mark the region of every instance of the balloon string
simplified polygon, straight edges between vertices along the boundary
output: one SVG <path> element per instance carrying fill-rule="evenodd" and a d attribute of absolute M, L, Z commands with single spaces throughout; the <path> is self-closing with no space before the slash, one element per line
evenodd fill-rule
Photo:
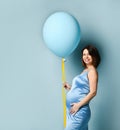
<path fill-rule="evenodd" d="M 64 87 L 62 85 L 62 92 L 63 106 L 63 115 L 64 123 L 63 121 L 64 125 L 64 129 L 66 126 L 66 96 Z M 62 58 L 62 82 L 63 84 L 66 80 L 65 71 L 65 63 L 64 65 L 65 60 L 66 59 Z"/>

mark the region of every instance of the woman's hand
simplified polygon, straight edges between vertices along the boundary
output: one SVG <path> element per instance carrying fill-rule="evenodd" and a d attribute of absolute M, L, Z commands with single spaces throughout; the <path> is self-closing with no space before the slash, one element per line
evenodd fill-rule
<path fill-rule="evenodd" d="M 66 82 L 62 84 L 64 85 L 63 86 L 66 90 L 70 90 L 71 89 L 70 85 Z"/>
<path fill-rule="evenodd" d="M 70 110 L 70 113 L 74 115 L 75 113 L 76 115 L 76 113 L 80 108 L 80 107 L 79 103 L 72 103 L 71 106 L 72 106 Z"/>

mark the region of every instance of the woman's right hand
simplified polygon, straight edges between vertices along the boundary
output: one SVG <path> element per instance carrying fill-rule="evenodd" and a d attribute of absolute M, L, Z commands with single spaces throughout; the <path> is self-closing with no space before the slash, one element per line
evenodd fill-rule
<path fill-rule="evenodd" d="M 70 85 L 66 82 L 65 83 L 64 81 L 63 86 L 66 90 L 70 90 L 71 89 Z"/>

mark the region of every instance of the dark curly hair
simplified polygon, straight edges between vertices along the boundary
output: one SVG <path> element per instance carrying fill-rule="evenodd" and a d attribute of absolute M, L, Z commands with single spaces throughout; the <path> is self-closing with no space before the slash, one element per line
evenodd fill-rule
<path fill-rule="evenodd" d="M 91 45 L 86 45 L 88 46 L 85 46 L 81 51 L 83 57 L 83 51 L 86 49 L 87 49 L 89 53 L 92 57 L 93 61 L 93 65 L 96 69 L 100 63 L 101 59 L 100 55 L 96 47 L 95 47 Z M 82 59 L 82 63 L 85 68 L 86 66 L 86 65 L 83 60 L 83 58 Z"/>

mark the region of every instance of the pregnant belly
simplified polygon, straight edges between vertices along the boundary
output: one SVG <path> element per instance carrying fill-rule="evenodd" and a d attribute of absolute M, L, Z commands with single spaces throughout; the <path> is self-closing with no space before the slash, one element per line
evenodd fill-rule
<path fill-rule="evenodd" d="M 70 108 L 72 103 L 76 103 L 82 100 L 86 95 L 87 94 L 83 94 L 77 91 L 70 91 L 67 93 L 66 100 L 66 105 L 69 110 Z"/>

